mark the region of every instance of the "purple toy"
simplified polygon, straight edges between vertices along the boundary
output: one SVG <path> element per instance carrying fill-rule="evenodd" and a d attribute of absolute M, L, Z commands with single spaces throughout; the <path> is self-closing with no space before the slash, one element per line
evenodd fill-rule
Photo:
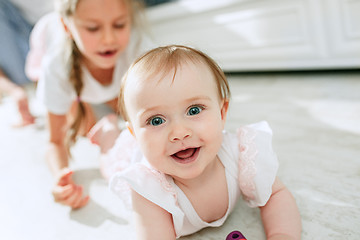
<path fill-rule="evenodd" d="M 237 231 L 235 231 L 231 232 L 227 237 L 226 240 L 246 240 L 246 239 L 241 232 Z"/>

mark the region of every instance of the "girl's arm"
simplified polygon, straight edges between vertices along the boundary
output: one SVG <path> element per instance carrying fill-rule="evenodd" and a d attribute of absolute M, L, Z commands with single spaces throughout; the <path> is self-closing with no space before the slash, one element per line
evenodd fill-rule
<path fill-rule="evenodd" d="M 162 208 L 151 202 L 134 191 L 132 189 L 132 199 L 135 218 L 136 223 L 137 239 L 140 240 L 151 240 L 155 239 L 160 240 L 175 240 L 176 236 L 174 228 L 171 214 Z"/>
<path fill-rule="evenodd" d="M 49 132 L 50 138 L 46 156 L 47 161 L 50 169 L 52 173 L 56 178 L 55 185 L 52 190 L 52 193 L 55 201 L 73 208 L 79 208 L 83 206 L 89 201 L 89 196 L 83 197 L 83 188 L 73 182 L 72 177 L 73 172 L 68 169 L 69 162 L 66 147 L 64 142 L 65 138 L 65 129 L 67 122 L 66 115 L 56 115 L 48 112 L 48 120 Z"/>
<path fill-rule="evenodd" d="M 272 188 L 272 194 L 266 205 L 260 208 L 261 215 L 265 230 L 266 234 L 268 240 L 297 240 L 301 239 L 301 220 L 300 216 L 295 200 L 290 192 L 280 180 L 277 177 Z"/>
<path fill-rule="evenodd" d="M 65 145 L 65 139 L 66 129 L 65 129 L 67 121 L 66 115 L 56 115 L 48 112 L 49 141 L 47 152 L 46 159 L 49 165 L 51 171 L 54 176 L 57 176 L 63 168 L 68 168 L 68 158 L 67 151 Z"/>

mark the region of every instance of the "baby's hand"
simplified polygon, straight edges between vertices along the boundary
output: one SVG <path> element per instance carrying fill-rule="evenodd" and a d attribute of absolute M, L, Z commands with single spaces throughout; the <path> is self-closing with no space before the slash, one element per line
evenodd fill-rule
<path fill-rule="evenodd" d="M 72 179 L 72 175 L 73 173 L 71 170 L 67 169 L 63 169 L 60 173 L 58 177 L 58 179 L 52 191 L 52 192 L 55 202 L 72 207 L 74 209 L 80 208 L 84 206 L 88 203 L 89 197 L 90 196 L 87 196 L 83 197 L 83 187 L 75 184 Z"/>

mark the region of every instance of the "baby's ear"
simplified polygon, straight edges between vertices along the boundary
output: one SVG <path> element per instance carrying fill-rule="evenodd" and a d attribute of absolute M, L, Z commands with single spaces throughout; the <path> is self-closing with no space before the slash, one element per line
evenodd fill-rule
<path fill-rule="evenodd" d="M 229 101 L 228 99 L 224 99 L 221 104 L 221 117 L 224 122 L 226 121 L 226 118 L 228 110 L 229 105 Z"/>
<path fill-rule="evenodd" d="M 126 123 L 125 123 L 127 128 L 131 134 L 135 137 L 135 136 L 132 125 L 130 122 L 126 121 Z"/>

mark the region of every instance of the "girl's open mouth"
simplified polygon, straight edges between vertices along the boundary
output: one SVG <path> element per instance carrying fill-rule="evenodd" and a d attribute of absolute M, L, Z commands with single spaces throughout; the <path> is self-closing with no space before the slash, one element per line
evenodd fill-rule
<path fill-rule="evenodd" d="M 178 152 L 170 156 L 176 161 L 176 162 L 184 164 L 190 163 L 196 160 L 198 156 L 200 148 L 199 147 L 197 148 L 189 148 Z"/>
<path fill-rule="evenodd" d="M 111 57 L 115 55 L 117 51 L 115 50 L 107 50 L 109 51 L 99 52 L 99 54 L 100 56 L 105 57 Z"/>

